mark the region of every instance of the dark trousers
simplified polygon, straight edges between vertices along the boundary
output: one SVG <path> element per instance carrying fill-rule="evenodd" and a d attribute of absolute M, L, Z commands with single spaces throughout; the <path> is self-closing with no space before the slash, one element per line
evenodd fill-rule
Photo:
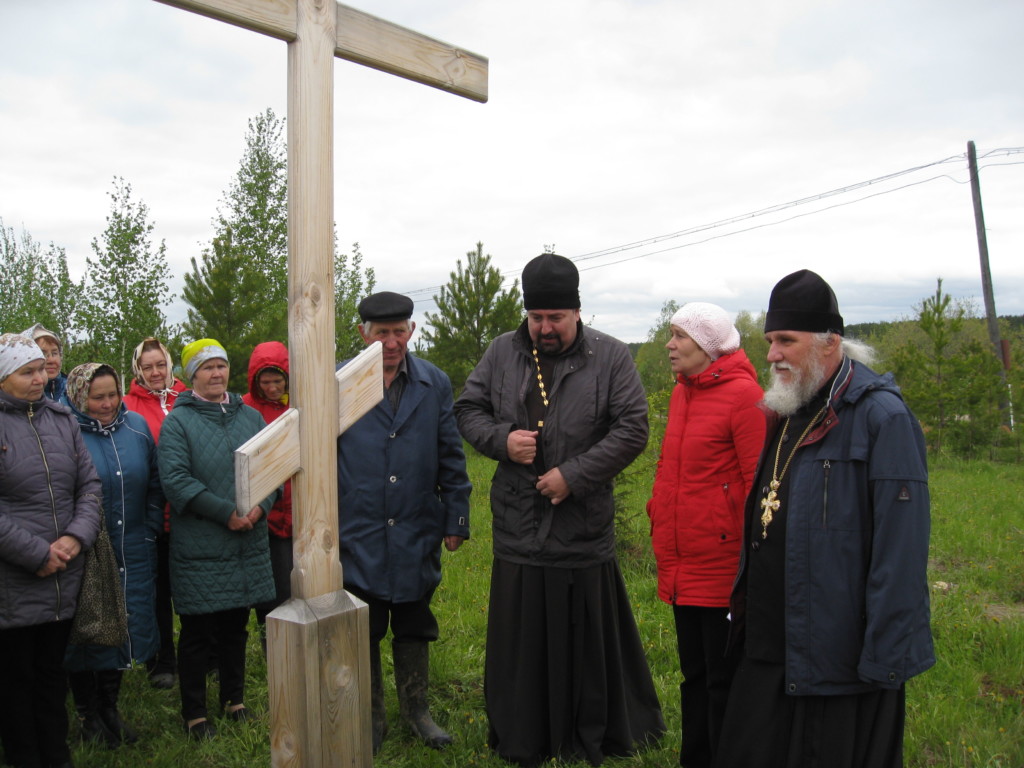
<path fill-rule="evenodd" d="M 272 610 L 286 601 L 290 598 L 290 579 L 293 568 L 293 538 L 283 538 L 270 534 L 269 539 L 269 550 L 275 589 L 275 596 L 274 600 L 259 604 L 255 608 L 257 620 L 260 625 L 265 624 L 266 617 Z"/>
<path fill-rule="evenodd" d="M 175 674 L 176 664 L 174 640 L 173 613 L 169 571 L 169 533 L 161 532 L 157 538 L 157 558 L 155 614 L 160 640 L 160 648 L 155 658 L 147 661 L 147 669 L 151 675 L 166 673 Z"/>
<path fill-rule="evenodd" d="M 20 628 L 0 630 L 0 735 L 7 764 L 26 768 L 37 768 L 60 764 L 71 760 L 67 741 L 68 721 L 66 706 L 67 684 L 63 663 L 71 622 L 67 620 Z"/>
<path fill-rule="evenodd" d="M 430 603 L 434 590 L 419 600 L 406 603 L 394 603 L 370 596 L 361 590 L 346 586 L 348 591 L 368 604 L 369 610 L 370 638 L 371 644 L 378 644 L 385 636 L 390 625 L 392 633 L 392 642 L 429 642 L 437 640 L 439 633 L 438 623 L 430 608 Z"/>
<path fill-rule="evenodd" d="M 686 768 L 709 768 L 715 764 L 715 758 L 728 698 L 729 690 L 736 664 L 736 655 L 725 656 L 729 629 L 728 607 L 673 606 L 681 673 L 684 679 L 680 686 L 682 731 L 680 765 Z"/>
<path fill-rule="evenodd" d="M 211 654 L 216 649 L 218 664 L 221 706 L 244 703 L 245 650 L 248 637 L 247 627 L 249 607 L 242 607 L 207 614 L 179 615 L 181 627 L 178 644 L 178 671 L 182 702 L 182 716 L 185 721 L 207 717 L 206 694 L 207 673 Z"/>

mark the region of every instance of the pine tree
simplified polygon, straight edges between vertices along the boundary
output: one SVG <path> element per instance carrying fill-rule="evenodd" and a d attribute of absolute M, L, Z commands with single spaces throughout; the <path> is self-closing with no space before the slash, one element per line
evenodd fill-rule
<path fill-rule="evenodd" d="M 475 251 L 468 251 L 466 265 L 459 258 L 455 271 L 451 272 L 449 281 L 434 298 L 439 312 L 426 312 L 427 326 L 422 333 L 426 357 L 449 375 L 456 392 L 460 391 L 473 368 L 486 350 L 491 341 L 502 333 L 515 329 L 522 322 L 523 310 L 517 279 L 508 290 L 502 290 L 502 273 L 491 265 L 491 255 L 484 255 L 482 243 L 478 243 Z"/>
<path fill-rule="evenodd" d="M 339 361 L 355 357 L 366 345 L 356 330 L 360 320 L 358 313 L 358 303 L 366 296 L 373 292 L 375 285 L 375 271 L 371 268 L 367 268 L 364 273 L 361 268 L 363 258 L 358 243 L 353 243 L 351 258 L 346 254 L 336 253 L 334 267 L 336 356 Z"/>
<path fill-rule="evenodd" d="M 131 185 L 115 176 L 106 231 L 91 243 L 94 256 L 87 258 L 84 290 L 80 299 L 82 325 L 86 336 L 84 347 L 92 361 L 112 364 L 122 376 L 130 376 L 130 356 L 137 343 L 148 336 L 166 337 L 169 333 L 163 309 L 167 302 L 169 271 L 163 242 L 154 248 L 150 238 L 155 226 L 149 220 L 149 210 L 143 201 L 133 201 Z"/>

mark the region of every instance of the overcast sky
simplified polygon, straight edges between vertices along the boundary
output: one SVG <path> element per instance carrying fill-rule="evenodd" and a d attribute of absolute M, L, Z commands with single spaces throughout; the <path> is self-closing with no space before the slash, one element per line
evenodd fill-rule
<path fill-rule="evenodd" d="M 996 302 L 999 314 L 1024 314 L 1024 4 L 1018 0 L 760 0 L 701 2 L 671 0 L 367 0 L 354 7 L 490 58 L 490 102 L 481 104 L 340 60 L 335 63 L 335 213 L 339 243 L 347 253 L 357 241 L 381 288 L 414 296 L 420 323 L 432 295 L 479 240 L 498 268 L 512 276 L 547 246 L 579 262 L 584 319 L 626 341 L 643 340 L 666 300 L 716 302 L 730 311 L 764 309 L 773 283 L 796 268 L 812 268 L 834 285 L 846 323 L 897 319 L 934 291 L 938 276 L 952 295 L 981 302 L 980 270 L 966 159 L 967 140 L 977 144 Z M 66 248 L 73 269 L 80 270 L 105 225 L 112 179 L 121 175 L 148 206 L 157 241 L 165 240 L 177 292 L 184 271 L 213 235 L 211 220 L 239 165 L 248 120 L 267 108 L 286 115 L 286 44 L 149 0 L 1 0 L 0 9 L 0 217 L 4 225 Z M 184 315 L 180 304 L 168 312 L 173 321 Z"/>

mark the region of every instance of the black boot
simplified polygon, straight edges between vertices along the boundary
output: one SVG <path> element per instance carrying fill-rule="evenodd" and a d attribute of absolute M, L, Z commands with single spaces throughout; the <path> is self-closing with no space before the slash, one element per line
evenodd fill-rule
<path fill-rule="evenodd" d="M 107 670 L 96 673 L 98 685 L 99 714 L 101 719 L 106 726 L 118 739 L 130 744 L 135 743 L 138 739 L 138 733 L 123 721 L 117 707 L 123 672 L 119 670 Z"/>
<path fill-rule="evenodd" d="M 98 690 L 97 673 L 91 672 L 70 672 L 68 678 L 80 726 L 80 734 L 82 741 L 105 745 L 112 749 L 121 745 L 121 737 L 111 731 L 100 717 L 98 707 Z"/>
<path fill-rule="evenodd" d="M 452 737 L 435 724 L 431 716 L 427 702 L 427 692 L 429 681 L 429 646 L 426 641 L 392 642 L 395 676 L 401 714 L 418 737 L 431 748 L 442 749 L 452 743 Z"/>
<path fill-rule="evenodd" d="M 375 756 L 378 752 L 387 733 L 387 725 L 381 666 L 380 644 L 371 642 L 370 655 L 371 690 L 372 740 L 372 750 Z"/>

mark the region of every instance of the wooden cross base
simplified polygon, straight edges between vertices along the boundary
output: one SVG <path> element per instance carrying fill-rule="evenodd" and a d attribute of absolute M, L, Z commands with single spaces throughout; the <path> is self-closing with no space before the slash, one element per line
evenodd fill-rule
<path fill-rule="evenodd" d="M 365 602 L 342 590 L 306 599 L 290 599 L 267 615 L 268 671 L 272 765 L 276 768 L 316 765 L 333 766 L 368 766 L 372 764 L 372 753 L 369 651 L 369 609 Z"/>

